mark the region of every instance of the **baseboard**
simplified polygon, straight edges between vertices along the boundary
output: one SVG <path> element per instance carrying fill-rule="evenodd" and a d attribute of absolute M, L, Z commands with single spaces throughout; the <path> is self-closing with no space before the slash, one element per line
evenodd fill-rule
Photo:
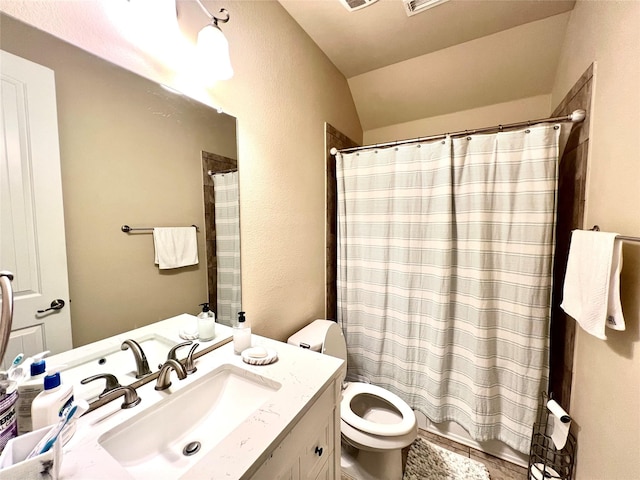
<path fill-rule="evenodd" d="M 490 455 L 523 467 L 528 467 L 529 456 L 521 453 L 515 450 L 503 443 L 498 441 L 478 442 L 470 438 L 465 430 L 454 422 L 445 422 L 441 424 L 435 424 L 431 422 L 420 412 L 415 412 L 418 422 L 418 427 L 421 429 L 483 452 Z"/>

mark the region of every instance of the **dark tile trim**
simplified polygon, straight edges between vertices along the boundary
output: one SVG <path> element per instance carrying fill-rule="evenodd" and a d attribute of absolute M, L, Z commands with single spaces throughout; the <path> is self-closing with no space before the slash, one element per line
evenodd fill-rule
<path fill-rule="evenodd" d="M 336 165 L 335 156 L 331 155 L 329 151 L 332 147 L 340 149 L 358 146 L 356 142 L 340 132 L 328 123 L 325 123 L 325 144 L 327 148 L 326 158 L 326 269 L 325 318 L 335 320 L 337 317 L 337 289 L 336 285 L 337 267 L 337 208 L 336 199 L 337 195 L 336 178 Z"/>

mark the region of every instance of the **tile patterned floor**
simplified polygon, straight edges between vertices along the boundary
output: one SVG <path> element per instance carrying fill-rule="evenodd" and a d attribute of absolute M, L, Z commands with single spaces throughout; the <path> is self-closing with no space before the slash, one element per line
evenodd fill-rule
<path fill-rule="evenodd" d="M 480 462 L 484 464 L 489 472 L 491 480 L 527 480 L 527 469 L 472 448 L 424 430 L 419 430 L 419 435 L 423 438 L 441 447 Z M 403 452 L 403 460 L 406 461 L 406 457 L 409 451 L 408 446 Z M 342 480 L 356 480 L 348 476 L 343 474 Z"/>

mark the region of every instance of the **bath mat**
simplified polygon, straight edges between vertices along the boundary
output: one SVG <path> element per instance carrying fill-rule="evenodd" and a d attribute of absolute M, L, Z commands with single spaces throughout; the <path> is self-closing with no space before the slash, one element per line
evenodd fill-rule
<path fill-rule="evenodd" d="M 490 476 L 485 466 L 481 463 L 435 445 L 419 437 L 411 446 L 409 451 L 403 480 L 489 480 Z"/>

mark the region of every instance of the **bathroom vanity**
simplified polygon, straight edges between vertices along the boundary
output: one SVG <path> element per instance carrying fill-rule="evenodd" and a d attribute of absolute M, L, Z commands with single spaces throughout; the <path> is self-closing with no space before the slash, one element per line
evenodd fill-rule
<path fill-rule="evenodd" d="M 339 402 L 341 394 L 340 380 L 346 367 L 342 360 L 255 335 L 252 344 L 277 352 L 278 360 L 268 365 L 249 365 L 233 352 L 233 344 L 227 343 L 196 359 L 197 371 L 182 381 L 171 371 L 171 387 L 157 392 L 155 380 L 136 388 L 141 402 L 133 408 L 122 409 L 122 396 L 78 419 L 76 434 L 64 448 L 60 479 L 144 479 L 148 478 L 241 479 L 271 480 L 280 479 L 340 479 L 340 423 Z M 231 334 L 231 328 L 215 325 L 222 335 Z"/>

